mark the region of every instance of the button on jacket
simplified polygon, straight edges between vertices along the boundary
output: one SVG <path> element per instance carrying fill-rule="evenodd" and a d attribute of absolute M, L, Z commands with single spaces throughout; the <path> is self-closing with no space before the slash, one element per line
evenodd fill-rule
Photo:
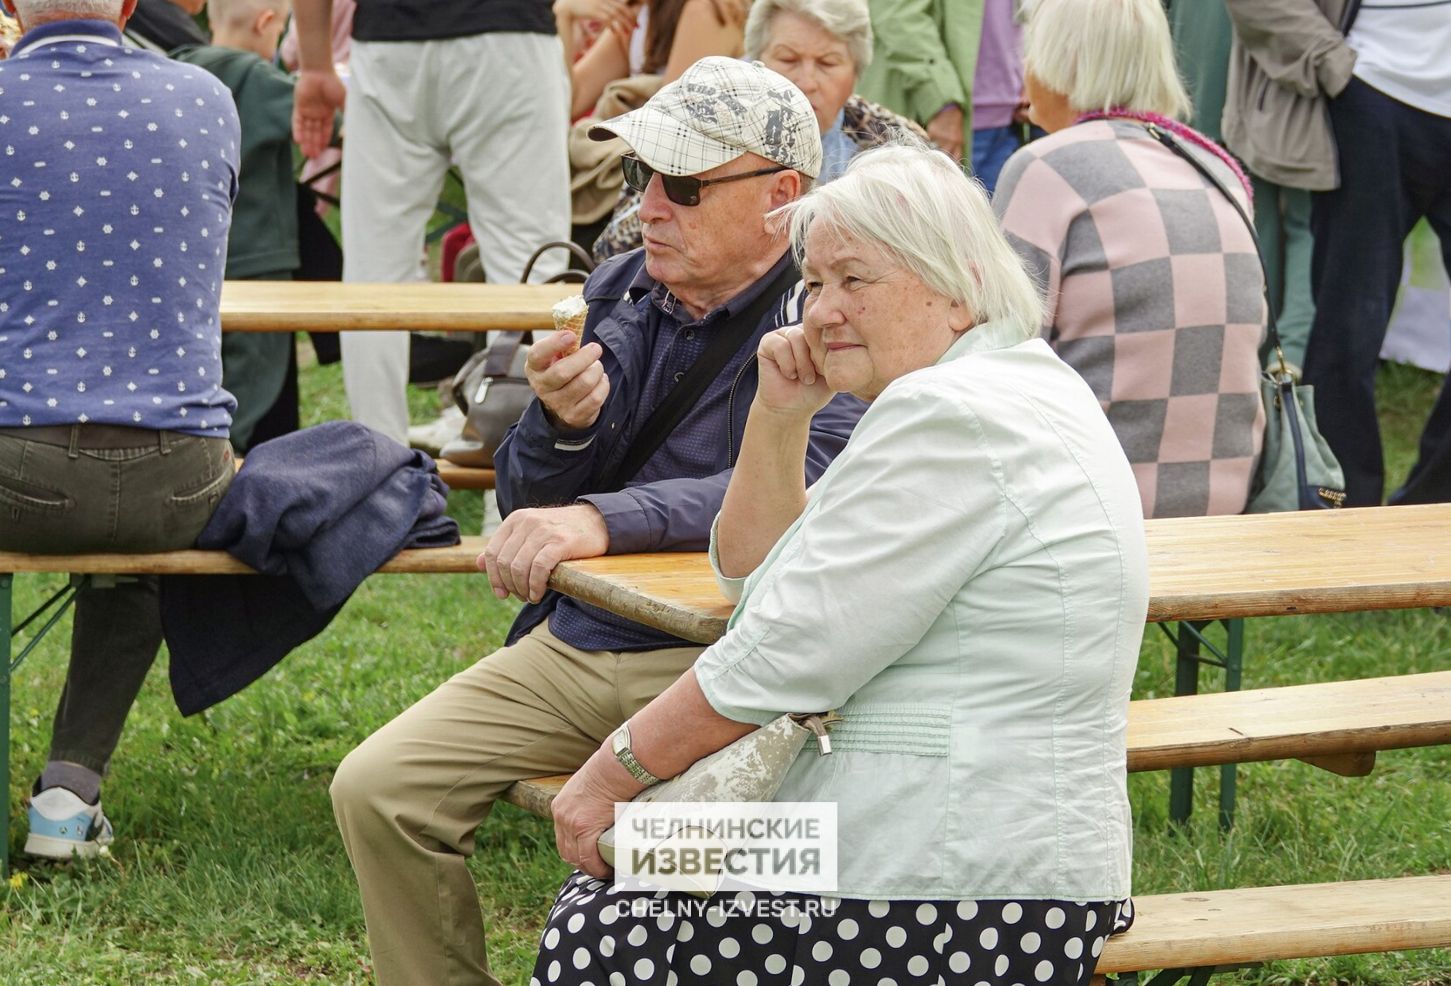
<path fill-rule="evenodd" d="M 864 415 L 847 447 L 810 491 L 804 512 L 749 578 L 721 582 L 739 601 L 725 636 L 702 655 L 694 670 L 714 709 L 737 721 L 764 723 L 782 713 L 838 709 L 846 720 L 832 730 L 834 754 L 820 757 L 811 743 L 792 767 L 778 800 L 837 802 L 840 831 L 839 894 L 850 898 L 1117 900 L 1129 895 L 1131 830 L 1126 788 L 1126 711 L 1147 609 L 1147 560 L 1137 487 L 1118 441 L 1087 385 L 1040 340 L 1017 342 L 1023 333 L 991 322 L 968 331 L 938 363 L 892 382 Z"/>

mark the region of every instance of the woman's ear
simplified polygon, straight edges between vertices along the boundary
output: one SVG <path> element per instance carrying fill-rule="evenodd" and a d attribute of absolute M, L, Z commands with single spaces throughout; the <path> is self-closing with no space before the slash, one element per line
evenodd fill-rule
<path fill-rule="evenodd" d="M 949 306 L 947 314 L 948 326 L 954 334 L 959 335 L 974 327 L 977 321 L 965 304 L 959 301 L 951 300 Z"/>

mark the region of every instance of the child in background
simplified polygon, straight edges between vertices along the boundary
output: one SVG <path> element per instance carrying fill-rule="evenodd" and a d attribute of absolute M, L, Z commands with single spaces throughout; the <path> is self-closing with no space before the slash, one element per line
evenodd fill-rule
<path fill-rule="evenodd" d="M 273 63 L 289 11 L 290 0 L 207 0 L 208 15 L 213 34 L 213 44 L 183 46 L 170 53 L 172 58 L 204 68 L 225 84 L 233 94 L 241 124 L 241 163 L 225 275 L 227 279 L 291 280 L 300 263 L 291 128 L 294 81 Z M 239 456 L 259 442 L 298 429 L 295 341 L 290 333 L 225 333 L 222 354 L 225 385 L 238 399 L 230 438 Z"/>

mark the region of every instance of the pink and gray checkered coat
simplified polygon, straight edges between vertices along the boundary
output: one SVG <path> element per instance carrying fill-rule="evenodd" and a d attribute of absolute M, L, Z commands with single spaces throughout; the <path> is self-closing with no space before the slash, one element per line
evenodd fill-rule
<path fill-rule="evenodd" d="M 1260 396 L 1258 352 L 1264 325 L 1263 278 L 1251 236 L 1230 202 L 1187 163 L 1149 136 L 1141 124 L 1118 120 L 1080 123 L 1024 146 L 1004 166 L 993 204 L 1003 226 L 1047 298 L 1044 335 L 1062 359 L 1080 372 L 1098 397 L 1124 447 L 1138 481 L 1145 517 L 1235 514 L 1245 507 L 1262 440 L 1264 412 Z M 1194 150 L 1238 194 L 1239 183 L 1222 161 L 1198 148 Z"/>

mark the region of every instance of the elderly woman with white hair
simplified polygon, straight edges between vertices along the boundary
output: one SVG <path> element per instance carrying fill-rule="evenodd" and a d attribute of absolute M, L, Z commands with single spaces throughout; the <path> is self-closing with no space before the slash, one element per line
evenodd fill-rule
<path fill-rule="evenodd" d="M 817 181 L 829 181 L 840 175 L 854 155 L 906 131 L 925 139 L 926 134 L 916 123 L 854 93 L 855 86 L 870 63 L 873 49 L 873 36 L 867 0 L 754 0 L 744 27 L 745 58 L 761 63 L 791 80 L 808 97 L 820 127 L 823 150 L 822 170 Z M 607 227 L 596 242 L 593 253 L 599 261 L 640 246 L 639 192 L 626 187 Z"/>
<path fill-rule="evenodd" d="M 1251 195 L 1245 174 L 1222 148 L 1178 121 L 1190 104 L 1177 74 L 1167 22 L 1159 0 L 1040 0 L 1026 29 L 1025 64 L 1030 117 L 1050 135 L 1021 148 L 1004 167 L 993 203 L 1006 232 L 1040 282 L 1048 303 L 1042 330 L 1057 353 L 1088 380 L 1125 447 L 1140 488 L 1146 517 L 1240 513 L 1246 505 L 1264 427 L 1258 360 L 1264 324 L 1263 275 L 1252 236 L 1238 209 L 1248 210 Z"/>
<path fill-rule="evenodd" d="M 1131 921 L 1125 720 L 1147 604 L 1146 552 L 1138 495 L 1125 457 L 1087 385 L 1036 337 L 1041 308 L 1031 282 L 994 222 L 983 193 L 941 152 L 894 145 L 860 154 L 840 178 L 785 209 L 809 294 L 803 324 L 765 336 L 759 349 L 760 377 L 741 452 L 712 537 L 712 559 L 726 591 L 739 600 L 725 636 L 584 765 L 553 803 L 560 855 L 577 866 L 548 918 L 533 982 L 582 984 L 923 982 L 1088 983 L 1107 936 Z M 789 877 L 757 891 L 721 894 L 705 906 L 610 886 L 596 843 L 617 803 L 633 799 L 649 777 L 669 777 L 783 713 L 837 710 L 830 757 L 809 745 L 791 766 L 776 801 L 835 803 L 839 830 L 838 878 L 828 899 L 793 888 Z M 841 390 L 871 402 L 843 453 L 809 491 L 799 479 L 810 415 Z"/>

